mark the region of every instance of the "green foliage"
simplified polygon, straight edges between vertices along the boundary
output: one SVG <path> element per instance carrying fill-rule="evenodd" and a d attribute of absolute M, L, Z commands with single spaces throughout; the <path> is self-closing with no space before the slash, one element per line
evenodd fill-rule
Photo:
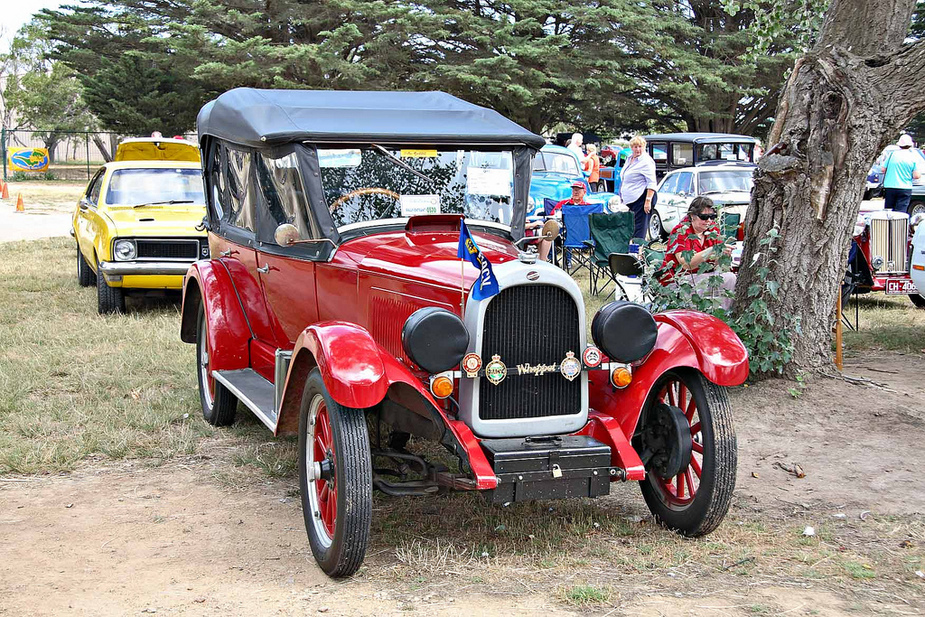
<path fill-rule="evenodd" d="M 50 57 L 62 60 L 79 74 L 88 104 L 107 129 L 130 133 L 190 131 L 200 106 L 218 93 L 234 87 L 443 90 L 497 110 L 537 133 L 560 123 L 610 136 L 663 128 L 760 133 L 769 126 L 785 70 L 793 64 L 795 46 L 788 38 L 793 17 L 784 18 L 769 53 L 746 57 L 758 11 L 747 9 L 725 10 L 721 0 L 680 3 L 664 0 L 576 0 L 423 0 L 416 2 L 325 0 L 308 4 L 303 0 L 280 0 L 270 3 L 246 1 L 230 5 L 218 0 L 178 0 L 168 3 L 145 0 L 88 1 L 85 5 L 39 13 L 54 42 Z"/>
<path fill-rule="evenodd" d="M 692 309 L 710 314 L 724 321 L 736 332 L 748 351 L 751 372 L 757 374 L 782 373 L 785 365 L 791 360 L 794 346 L 794 337 L 800 333 L 800 323 L 798 317 L 788 315 L 782 324 L 776 321 L 765 299 L 768 295 L 775 298 L 779 292 L 779 283 L 769 278 L 769 266 L 776 251 L 775 244 L 779 237 L 779 229 L 773 228 L 759 243 L 764 248 L 747 267 L 755 270 L 756 280 L 746 291 L 746 305 L 736 306 L 731 314 L 722 308 L 722 300 L 733 297 L 732 292 L 723 289 L 721 272 L 730 270 L 731 258 L 723 252 L 722 244 L 715 246 L 713 259 L 701 264 L 698 274 L 711 273 L 705 280 L 695 284 L 691 273 L 676 267 L 673 283 L 663 285 L 658 281 L 665 275 L 658 264 L 649 265 L 647 273 L 655 310 Z M 685 260 L 690 260 L 694 252 L 681 253 Z"/>

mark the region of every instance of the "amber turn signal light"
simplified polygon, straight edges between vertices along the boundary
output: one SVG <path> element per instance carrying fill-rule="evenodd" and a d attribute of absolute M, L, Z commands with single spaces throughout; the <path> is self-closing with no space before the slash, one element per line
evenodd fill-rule
<path fill-rule="evenodd" d="M 632 380 L 632 375 L 629 369 L 621 366 L 612 370 L 611 375 L 611 383 L 618 388 L 624 388 L 630 384 Z"/>
<path fill-rule="evenodd" d="M 453 380 L 449 377 L 445 375 L 439 375 L 432 378 L 430 384 L 431 393 L 438 399 L 444 399 L 448 397 L 452 394 L 454 386 Z"/>

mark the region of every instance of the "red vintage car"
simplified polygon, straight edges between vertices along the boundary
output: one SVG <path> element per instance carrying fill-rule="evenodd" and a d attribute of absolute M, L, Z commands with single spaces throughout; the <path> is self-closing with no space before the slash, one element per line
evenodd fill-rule
<path fill-rule="evenodd" d="M 181 340 L 196 344 L 203 417 L 214 426 L 233 423 L 240 402 L 276 434 L 298 434 L 301 502 L 311 550 L 322 569 L 331 576 L 350 575 L 361 565 L 368 544 L 374 487 L 390 495 L 423 495 L 446 489 L 481 491 L 493 502 L 603 496 L 613 481 L 638 481 L 652 513 L 665 525 L 692 537 L 712 531 L 727 513 L 735 481 L 736 439 L 725 387 L 740 384 L 748 374 L 747 352 L 733 331 L 712 317 L 685 310 L 652 315 L 640 306 L 622 301 L 608 304 L 594 316 L 589 344 L 583 299 L 576 283 L 560 269 L 537 261 L 524 230 L 532 158 L 545 141 L 494 112 L 441 93 L 235 90 L 205 105 L 199 117 L 211 259 L 196 262 L 187 274 L 182 311 Z M 447 450 L 449 466 L 426 461 L 415 444 L 430 439 Z M 463 221 L 475 242 L 462 244 L 482 269 L 459 259 Z"/>

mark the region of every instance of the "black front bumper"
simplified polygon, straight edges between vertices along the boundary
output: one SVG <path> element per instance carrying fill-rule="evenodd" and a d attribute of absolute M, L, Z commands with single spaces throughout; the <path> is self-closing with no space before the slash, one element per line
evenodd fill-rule
<path fill-rule="evenodd" d="M 609 494 L 610 481 L 621 471 L 611 466 L 611 448 L 592 438 L 585 436 L 554 436 L 538 438 L 494 439 L 482 441 L 482 446 L 499 482 L 498 487 L 490 492 L 492 502 L 501 504 L 525 500 L 595 497 Z"/>

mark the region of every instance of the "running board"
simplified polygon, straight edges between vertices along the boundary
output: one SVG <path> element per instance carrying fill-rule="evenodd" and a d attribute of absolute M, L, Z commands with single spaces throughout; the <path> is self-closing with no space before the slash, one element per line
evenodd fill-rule
<path fill-rule="evenodd" d="M 269 429 L 275 433 L 278 419 L 278 413 L 275 403 L 276 394 L 274 385 L 251 368 L 229 371 L 216 371 L 212 373 L 213 378 L 225 386 L 266 425 Z"/>

